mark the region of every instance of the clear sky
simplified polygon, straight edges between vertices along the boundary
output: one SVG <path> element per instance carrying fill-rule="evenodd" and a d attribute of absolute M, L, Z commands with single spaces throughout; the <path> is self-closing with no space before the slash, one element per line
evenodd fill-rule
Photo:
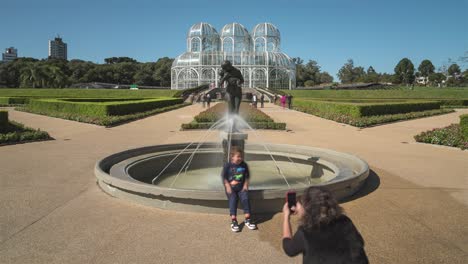
<path fill-rule="evenodd" d="M 48 40 L 59 34 L 68 45 L 68 58 L 103 63 L 104 58 L 116 56 L 128 56 L 143 62 L 155 61 L 159 58 L 166 56 L 174 58 L 186 50 L 186 34 L 190 26 L 198 22 L 208 22 L 219 31 L 226 23 L 237 22 L 243 24 L 250 32 L 257 23 L 270 22 L 277 26 L 282 34 L 281 50 L 292 57 L 301 57 L 306 62 L 310 59 L 316 60 L 324 71 L 329 71 L 337 81 L 336 74 L 347 59 L 352 58 L 356 66 L 373 66 L 377 72 L 393 72 L 394 67 L 403 56 L 411 59 L 417 68 L 422 59 L 430 59 L 437 68 L 452 59 L 465 69 L 468 65 L 456 61 L 462 56 L 468 56 L 468 0 L 391 0 L 271 0 L 267 1 L 249 0 L 216 1 L 198 0 L 155 1 L 147 0 L 115 0 L 111 1 L 95 0 L 0 0 L 0 48 L 3 52 L 5 48 L 12 46 L 18 49 L 20 57 L 46 58 L 48 54 Z"/>

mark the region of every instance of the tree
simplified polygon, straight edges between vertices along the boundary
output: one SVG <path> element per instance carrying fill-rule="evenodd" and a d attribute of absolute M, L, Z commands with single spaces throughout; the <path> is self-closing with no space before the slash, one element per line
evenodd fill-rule
<path fill-rule="evenodd" d="M 299 57 L 296 57 L 292 59 L 293 61 L 296 65 L 303 64 L 303 60 Z"/>
<path fill-rule="evenodd" d="M 158 60 L 155 65 L 155 73 L 153 74 L 153 78 L 158 82 L 159 82 L 160 86 L 167 87 L 169 87 L 171 83 L 171 69 L 174 59 L 168 58 L 169 57 L 165 57 L 158 59 Z"/>
<path fill-rule="evenodd" d="M 353 75 L 354 63 L 352 59 L 349 59 L 340 69 L 337 75 L 341 82 L 344 83 L 351 83 L 353 80 Z"/>
<path fill-rule="evenodd" d="M 448 74 L 451 76 L 455 77 L 456 75 L 460 75 L 461 73 L 460 67 L 457 64 L 453 63 L 455 64 L 451 64 L 448 69 Z"/>
<path fill-rule="evenodd" d="M 434 85 L 439 85 L 443 82 L 442 81 L 446 79 L 446 76 L 444 74 L 440 73 L 432 73 L 428 76 L 429 82 L 430 82 Z"/>
<path fill-rule="evenodd" d="M 80 60 L 71 60 L 68 65 L 70 70 L 70 74 L 69 79 L 72 84 L 77 83 L 82 83 L 93 82 L 87 78 L 87 73 L 96 66 L 94 63 Z"/>
<path fill-rule="evenodd" d="M 392 83 L 394 79 L 393 75 L 391 74 L 385 73 L 383 73 L 379 75 L 379 82 L 384 83 Z"/>
<path fill-rule="evenodd" d="M 320 83 L 332 83 L 333 81 L 333 77 L 327 72 L 323 72 L 321 73 L 320 74 Z"/>
<path fill-rule="evenodd" d="M 45 77 L 46 77 L 43 69 L 39 63 L 40 62 L 29 62 L 26 66 L 21 69 L 20 80 L 20 87 L 24 87 L 26 88 L 33 87 L 31 88 L 41 87 L 44 81 Z"/>
<path fill-rule="evenodd" d="M 352 83 L 356 82 L 361 79 L 365 74 L 364 68 L 362 67 L 354 67 L 354 63 L 352 59 L 348 59 L 348 60 L 340 69 L 337 75 L 341 82 L 344 83 Z"/>
<path fill-rule="evenodd" d="M 311 80 L 308 80 L 304 82 L 304 86 L 307 87 L 311 87 L 315 86 L 315 82 Z"/>
<path fill-rule="evenodd" d="M 111 57 L 109 58 L 105 58 L 104 60 L 106 64 L 113 64 L 127 62 L 133 63 L 137 63 L 137 61 L 135 59 L 127 57 Z"/>
<path fill-rule="evenodd" d="M 414 66 L 412 62 L 407 58 L 403 58 L 396 66 L 394 70 L 395 74 L 396 82 L 399 83 L 408 84 L 406 85 L 413 83 L 415 79 L 414 70 Z"/>
<path fill-rule="evenodd" d="M 309 61 L 305 66 L 304 64 L 304 69 L 302 77 L 304 81 L 308 81 L 309 80 L 313 81 L 314 85 L 316 85 L 320 84 L 320 67 L 317 62 L 313 60 L 309 60 Z"/>
<path fill-rule="evenodd" d="M 418 68 L 418 70 L 422 77 L 426 77 L 426 79 L 429 75 L 434 73 L 435 68 L 431 61 L 426 59 L 421 62 Z"/>

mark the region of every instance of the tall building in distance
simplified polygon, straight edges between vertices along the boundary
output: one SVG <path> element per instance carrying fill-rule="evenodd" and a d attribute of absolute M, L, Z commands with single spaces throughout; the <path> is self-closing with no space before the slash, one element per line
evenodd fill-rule
<path fill-rule="evenodd" d="M 17 51 L 18 50 L 14 48 L 15 47 L 5 48 L 5 53 L 2 53 L 2 61 L 5 62 L 9 62 L 15 60 L 18 56 Z"/>
<path fill-rule="evenodd" d="M 62 41 L 62 37 L 61 39 L 60 36 L 58 36 L 53 40 L 49 40 L 49 58 L 54 58 L 63 59 L 67 60 L 67 44 Z"/>

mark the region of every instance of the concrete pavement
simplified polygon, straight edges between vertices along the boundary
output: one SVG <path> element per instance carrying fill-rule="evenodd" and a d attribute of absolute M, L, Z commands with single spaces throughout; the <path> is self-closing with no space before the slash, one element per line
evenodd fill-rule
<path fill-rule="evenodd" d="M 240 234 L 231 234 L 228 216 L 175 212 L 142 206 L 108 196 L 96 186 L 93 168 L 96 161 L 106 155 L 131 148 L 151 145 L 193 141 L 202 137 L 205 131 L 179 131 L 180 124 L 188 122 L 202 109 L 200 105 L 193 105 L 112 128 L 107 128 L 10 110 L 10 119 L 49 132 L 56 140 L 0 147 L 0 263 L 278 263 L 301 263 L 301 257 L 287 258 L 281 250 L 281 214 L 258 216 L 260 222 L 258 231 L 243 230 Z M 342 206 L 360 230 L 366 242 L 366 250 L 372 263 L 466 263 L 468 254 L 468 209 L 468 152 L 453 148 L 416 143 L 411 137 L 422 131 L 458 122 L 458 116 L 468 110 L 462 110 L 451 114 L 401 122 L 365 129 L 360 129 L 291 110 L 284 110 L 269 103 L 263 110 L 277 121 L 286 122 L 290 131 L 265 131 L 249 132 L 249 142 L 268 142 L 322 147 L 355 154 L 367 161 L 373 171 L 365 188 Z M 214 134 L 210 141 L 217 141 L 218 137 Z"/>

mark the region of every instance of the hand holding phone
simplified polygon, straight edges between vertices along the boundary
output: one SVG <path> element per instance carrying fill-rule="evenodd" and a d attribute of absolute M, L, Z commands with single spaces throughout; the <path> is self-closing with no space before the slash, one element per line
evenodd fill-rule
<path fill-rule="evenodd" d="M 289 209 L 290 209 L 290 212 L 295 212 L 292 209 L 292 207 L 295 207 L 297 202 L 296 197 L 296 192 L 294 191 L 288 191 L 286 195 L 286 197 Z"/>

